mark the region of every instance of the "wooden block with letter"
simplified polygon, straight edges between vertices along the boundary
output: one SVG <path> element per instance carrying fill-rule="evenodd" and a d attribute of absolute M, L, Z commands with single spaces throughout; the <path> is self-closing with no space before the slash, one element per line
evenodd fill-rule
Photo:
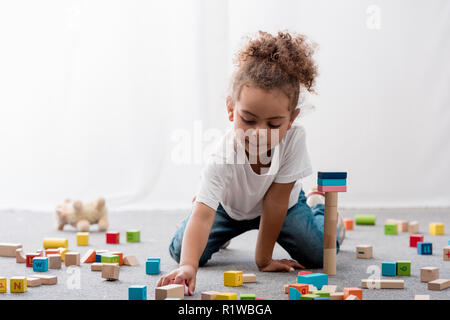
<path fill-rule="evenodd" d="M 440 291 L 446 289 L 450 287 L 450 279 L 438 279 L 428 282 L 428 288 L 429 290 Z"/>
<path fill-rule="evenodd" d="M 116 263 L 102 263 L 102 278 L 113 281 L 114 280 L 119 280 L 119 278 L 120 266 Z"/>
<path fill-rule="evenodd" d="M 254 274 L 243 274 L 243 283 L 255 283 L 256 281 L 256 275 Z"/>
<path fill-rule="evenodd" d="M 80 253 L 78 252 L 67 252 L 65 255 L 65 265 L 68 266 L 80 266 Z"/>
<path fill-rule="evenodd" d="M 35 257 L 39 257 L 39 254 L 37 253 L 29 253 L 27 254 L 26 255 L 26 267 L 33 267 L 33 260 Z"/>
<path fill-rule="evenodd" d="M 230 286 L 234 287 L 238 286 L 242 286 L 243 282 L 243 273 L 242 271 L 238 271 L 232 270 L 224 273 L 224 286 Z"/>
<path fill-rule="evenodd" d="M 14 277 L 10 278 L 10 292 L 13 293 L 23 293 L 27 291 L 27 279 L 28 278 L 20 276 L 22 277 Z"/>
<path fill-rule="evenodd" d="M 20 248 L 22 248 L 22 244 L 14 243 L 0 243 L 0 256 L 5 257 L 16 257 L 16 250 Z"/>
<path fill-rule="evenodd" d="M 183 284 L 169 284 L 169 285 L 158 287 L 155 288 L 155 300 L 163 300 L 167 298 L 177 298 L 184 299 L 185 287 Z"/>
<path fill-rule="evenodd" d="M 138 260 L 135 256 L 131 255 L 127 256 L 126 255 L 123 259 L 124 265 L 132 266 L 136 266 L 139 265 L 139 261 Z"/>
<path fill-rule="evenodd" d="M 124 264 L 123 255 L 123 253 L 118 251 L 114 251 L 110 253 L 112 254 L 110 255 L 115 255 L 119 257 L 119 264 L 120 266 Z"/>
<path fill-rule="evenodd" d="M 362 279 L 361 282 L 361 287 L 367 289 L 403 289 L 404 287 L 404 280 L 379 279 Z"/>
<path fill-rule="evenodd" d="M 373 257 L 373 246 L 369 245 L 358 245 L 356 248 L 356 258 L 363 259 L 369 259 Z"/>
<path fill-rule="evenodd" d="M 450 261 L 450 245 L 443 248 L 443 260 L 446 261 Z"/>
<path fill-rule="evenodd" d="M 6 293 L 7 291 L 7 281 L 6 277 L 1 277 L 0 275 L 0 293 Z"/>

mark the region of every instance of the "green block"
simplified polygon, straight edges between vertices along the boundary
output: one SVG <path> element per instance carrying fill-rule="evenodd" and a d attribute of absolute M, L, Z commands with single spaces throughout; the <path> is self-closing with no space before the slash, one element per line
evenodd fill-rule
<path fill-rule="evenodd" d="M 397 275 L 400 276 L 410 276 L 411 274 L 411 261 L 397 261 Z"/>
<path fill-rule="evenodd" d="M 115 255 L 102 255 L 101 258 L 101 263 L 119 263 L 119 256 Z"/>
<path fill-rule="evenodd" d="M 240 300 L 256 300 L 256 295 L 254 294 L 240 294 Z"/>
<path fill-rule="evenodd" d="M 376 216 L 374 215 L 355 215 L 355 221 L 356 225 L 375 225 L 376 221 Z"/>
<path fill-rule="evenodd" d="M 138 230 L 132 229 L 134 230 L 127 230 L 126 233 L 127 242 L 140 242 L 140 231 Z"/>
<path fill-rule="evenodd" d="M 302 295 L 300 298 L 300 300 L 314 300 L 314 298 L 319 297 L 318 295 L 314 294 L 304 294 L 306 295 Z"/>
<path fill-rule="evenodd" d="M 318 290 L 320 291 L 315 291 L 312 293 L 320 297 L 330 297 L 330 293 L 326 291 Z"/>
<path fill-rule="evenodd" d="M 385 235 L 397 235 L 398 231 L 398 225 L 396 224 L 385 224 Z"/>

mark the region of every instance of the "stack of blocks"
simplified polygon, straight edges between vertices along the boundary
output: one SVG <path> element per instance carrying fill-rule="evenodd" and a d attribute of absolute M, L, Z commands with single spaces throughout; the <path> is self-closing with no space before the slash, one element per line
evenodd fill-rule
<path fill-rule="evenodd" d="M 346 172 L 318 172 L 318 178 L 317 182 L 318 186 L 318 192 L 346 192 L 347 190 L 346 184 L 347 174 Z"/>

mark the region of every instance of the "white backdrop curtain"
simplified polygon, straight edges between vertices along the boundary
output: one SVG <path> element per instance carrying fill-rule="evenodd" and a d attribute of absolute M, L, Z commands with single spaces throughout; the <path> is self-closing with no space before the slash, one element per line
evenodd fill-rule
<path fill-rule="evenodd" d="M 345 207 L 450 207 L 450 201 L 450 71 L 450 2 L 446 0 L 303 0 L 263 1 L 259 0 L 121 1 L 116 0 L 78 1 L 0 1 L 0 209 L 29 210 L 51 210 L 67 197 L 88 200 L 104 195 L 112 210 L 133 209 L 189 209 L 198 184 L 204 159 L 217 137 L 229 127 L 225 110 L 225 100 L 234 55 L 248 36 L 262 30 L 274 33 L 282 29 L 306 34 L 320 46 L 316 56 L 320 74 L 317 80 L 317 94 L 306 101 L 316 109 L 298 120 L 306 126 L 309 149 L 315 171 L 348 170 L 348 192 L 339 201 Z M 305 189 L 314 184 L 315 175 L 305 180 Z"/>

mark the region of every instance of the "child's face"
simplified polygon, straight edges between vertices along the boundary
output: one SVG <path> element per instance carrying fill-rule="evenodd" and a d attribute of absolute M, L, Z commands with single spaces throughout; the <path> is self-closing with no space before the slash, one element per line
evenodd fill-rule
<path fill-rule="evenodd" d="M 257 87 L 244 86 L 241 91 L 240 99 L 233 105 L 230 98 L 227 101 L 227 108 L 230 121 L 234 121 L 234 127 L 236 134 L 240 139 L 241 144 L 244 145 L 247 152 L 260 154 L 275 147 L 283 138 L 297 116 L 300 110 L 296 109 L 293 113 L 289 109 L 289 97 L 279 89 L 264 90 Z"/>

